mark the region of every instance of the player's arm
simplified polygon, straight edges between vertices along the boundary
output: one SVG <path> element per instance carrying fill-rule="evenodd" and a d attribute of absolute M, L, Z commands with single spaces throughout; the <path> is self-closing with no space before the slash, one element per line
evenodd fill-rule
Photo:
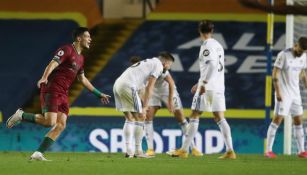
<path fill-rule="evenodd" d="M 302 70 L 300 74 L 300 80 L 304 83 L 304 87 L 307 88 L 307 79 L 306 70 Z"/>
<path fill-rule="evenodd" d="M 169 73 L 164 79 L 167 83 L 168 81 L 169 89 L 168 103 L 168 107 L 167 105 L 169 112 L 173 113 L 174 111 L 173 101 L 175 85 L 174 81 L 171 75 Z"/>
<path fill-rule="evenodd" d="M 203 56 L 207 59 L 204 60 L 206 61 L 200 64 L 206 64 L 207 66 L 207 72 L 205 76 L 206 77 L 201 77 L 200 82 L 199 80 L 198 85 L 199 93 L 201 94 L 205 92 L 205 84 L 206 84 L 212 81 L 215 76 L 217 72 L 218 66 L 218 58 L 219 60 L 217 53 L 214 52 L 213 49 L 207 48 L 209 49 L 204 49 L 208 51 L 209 52 L 205 55 Z"/>
<path fill-rule="evenodd" d="M 77 77 L 80 82 L 81 82 L 84 87 L 85 87 L 90 91 L 96 96 L 102 100 L 100 101 L 104 104 L 110 103 L 109 102 L 109 98 L 112 97 L 108 95 L 101 92 L 93 86 L 91 82 L 85 77 L 84 73 L 79 73 Z"/>
<path fill-rule="evenodd" d="M 280 90 L 279 79 L 280 72 L 280 68 L 276 67 L 274 67 L 273 70 L 272 75 L 273 85 L 276 93 L 276 97 L 278 101 L 282 101 L 282 95 Z"/>
<path fill-rule="evenodd" d="M 217 72 L 218 65 L 218 61 L 217 58 L 213 58 L 215 59 L 208 60 L 206 64 L 208 65 L 208 71 L 205 78 L 203 79 L 202 80 L 203 83 L 206 84 L 213 80 L 213 77 L 215 77 L 215 75 Z"/>
<path fill-rule="evenodd" d="M 41 78 L 38 82 L 37 85 L 39 89 L 42 83 L 47 84 L 48 82 L 48 78 L 51 73 L 59 64 L 57 61 L 53 60 L 52 60 L 45 69 L 45 70 Z"/>
<path fill-rule="evenodd" d="M 145 114 L 148 108 L 148 103 L 150 96 L 151 98 L 152 93 L 156 80 L 157 79 L 153 76 L 151 76 L 148 78 L 147 85 L 145 88 L 145 91 L 143 99 L 143 111 Z"/>

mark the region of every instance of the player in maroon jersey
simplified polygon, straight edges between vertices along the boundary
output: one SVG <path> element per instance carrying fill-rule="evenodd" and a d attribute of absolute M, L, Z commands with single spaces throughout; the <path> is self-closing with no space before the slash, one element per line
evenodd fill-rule
<path fill-rule="evenodd" d="M 68 92 L 70 87 L 77 76 L 77 78 L 82 84 L 95 95 L 100 98 L 102 103 L 105 104 L 109 103 L 110 96 L 102 93 L 94 87 L 86 77 L 85 77 L 83 68 L 85 59 L 81 52 L 85 49 L 89 49 L 91 41 L 90 33 L 87 28 L 79 27 L 73 31 L 73 43 L 65 45 L 57 50 L 52 60 L 46 68 L 41 78 L 38 82 L 37 85 L 40 90 L 40 97 L 42 112 L 42 114 L 37 114 L 27 113 L 19 109 L 8 119 L 6 124 L 9 129 L 23 121 L 34 123 L 47 127 L 51 127 L 51 130 L 46 135 L 43 141 L 37 150 L 32 154 L 31 159 L 34 160 L 48 160 L 42 155 L 60 135 L 66 126 L 66 122 L 69 112 Z"/>

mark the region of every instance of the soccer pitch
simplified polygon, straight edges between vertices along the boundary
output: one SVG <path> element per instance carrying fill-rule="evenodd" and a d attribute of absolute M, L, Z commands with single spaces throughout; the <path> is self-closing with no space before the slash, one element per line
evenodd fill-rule
<path fill-rule="evenodd" d="M 115 174 L 134 175 L 143 174 L 150 175 L 148 174 L 187 175 L 205 174 L 220 175 L 226 174 L 233 175 L 257 175 L 261 174 L 276 175 L 294 175 L 296 174 L 301 175 L 307 173 L 307 159 L 301 159 L 295 156 L 280 156 L 276 159 L 267 159 L 260 155 L 255 155 L 239 154 L 237 160 L 219 160 L 216 158 L 220 155 L 206 155 L 200 158 L 191 156 L 187 159 L 173 158 L 163 154 L 158 154 L 155 158 L 147 159 L 130 159 L 124 158 L 123 154 L 93 153 L 47 153 L 46 157 L 52 161 L 45 162 L 33 161 L 28 161 L 28 159 L 31 154 L 30 152 L 0 152 L 0 175 L 11 175 L 15 174 L 30 175 L 36 174 L 49 175 L 57 175 L 61 174 L 70 175 L 81 175 L 104 174 L 111 175 Z"/>

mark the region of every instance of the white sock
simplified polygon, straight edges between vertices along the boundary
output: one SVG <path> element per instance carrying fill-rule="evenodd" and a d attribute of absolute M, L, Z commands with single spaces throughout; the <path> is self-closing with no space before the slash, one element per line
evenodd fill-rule
<path fill-rule="evenodd" d="M 135 124 L 134 130 L 135 144 L 135 152 L 142 152 L 142 140 L 144 133 L 144 122 L 140 121 L 136 121 Z"/>
<path fill-rule="evenodd" d="M 273 144 L 275 139 L 276 132 L 279 126 L 272 122 L 271 123 L 268 129 L 267 134 L 267 143 L 266 152 L 268 152 L 272 151 Z"/>
<path fill-rule="evenodd" d="M 185 120 L 181 123 L 179 123 L 181 127 L 183 135 L 184 136 L 186 137 L 187 135 L 187 131 L 189 123 L 188 123 L 186 119 L 183 119 Z M 195 142 L 194 139 L 192 139 L 190 147 L 192 150 L 195 146 Z M 184 143 L 184 140 L 183 141 Z"/>
<path fill-rule="evenodd" d="M 133 133 L 134 127 L 134 123 L 135 122 L 126 120 L 123 128 L 123 134 L 125 141 L 126 147 L 126 151 L 127 153 L 131 153 L 132 152 L 132 148 L 131 150 L 132 147 L 131 144 Z"/>
<path fill-rule="evenodd" d="M 189 146 L 190 146 L 193 139 L 194 139 L 195 135 L 198 130 L 199 123 L 199 119 L 190 119 L 190 122 L 187 129 L 186 135 L 186 139 L 184 141 L 181 149 L 182 149 L 188 152 L 189 150 Z"/>
<path fill-rule="evenodd" d="M 154 132 L 153 125 L 153 121 L 145 121 L 145 132 L 147 144 L 148 149 L 152 149 L 153 151 L 154 147 L 153 138 Z"/>
<path fill-rule="evenodd" d="M 231 130 L 229 125 L 227 121 L 225 120 L 227 119 L 223 119 L 218 122 L 217 123 L 223 136 L 226 147 L 226 151 L 233 151 L 233 146 L 232 139 Z"/>
<path fill-rule="evenodd" d="M 305 138 L 304 134 L 303 125 L 294 125 L 294 135 L 296 139 L 298 149 L 299 153 L 304 152 L 305 152 L 304 144 L 305 142 Z"/>

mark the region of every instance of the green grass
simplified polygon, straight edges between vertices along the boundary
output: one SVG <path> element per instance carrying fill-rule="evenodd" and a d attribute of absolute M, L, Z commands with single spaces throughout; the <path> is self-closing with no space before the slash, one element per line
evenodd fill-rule
<path fill-rule="evenodd" d="M 255 155 L 239 154 L 237 160 L 219 160 L 216 158 L 220 155 L 206 155 L 200 158 L 190 157 L 187 159 L 173 158 L 163 154 L 158 155 L 154 158 L 150 159 L 130 159 L 124 158 L 122 154 L 94 153 L 47 153 L 46 157 L 52 161 L 48 162 L 28 161 L 28 157 L 32 154 L 28 152 L 0 152 L 0 175 L 12 175 L 16 174 L 21 175 L 33 175 L 37 174 L 46 175 L 58 175 L 62 174 L 69 175 L 90 175 L 94 174 L 105 175 L 121 174 L 126 175 L 135 175 L 144 174 L 148 175 L 152 174 L 159 175 L 195 175 L 199 174 L 204 175 L 222 175 L 227 174 L 232 175 L 257 175 L 261 174 L 270 175 L 302 175 L 307 173 L 307 159 L 301 159 L 294 156 L 278 156 L 278 158 L 273 160 L 264 158 L 262 155 Z"/>

